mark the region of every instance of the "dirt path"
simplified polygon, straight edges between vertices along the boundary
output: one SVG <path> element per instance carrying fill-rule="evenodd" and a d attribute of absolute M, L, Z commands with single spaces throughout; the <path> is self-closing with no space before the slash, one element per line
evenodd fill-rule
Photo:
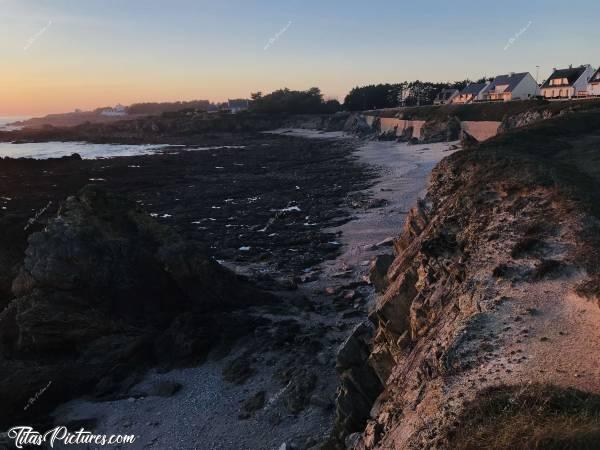
<path fill-rule="evenodd" d="M 156 371 L 148 373 L 142 382 L 132 388 L 127 398 L 99 403 L 83 399 L 66 403 L 55 412 L 55 423 L 92 423 L 96 432 L 137 434 L 139 440 L 127 449 L 155 448 L 252 450 L 265 449 L 316 448 L 329 433 L 333 420 L 336 385 L 335 358 L 338 347 L 348 335 L 355 324 L 363 320 L 374 294 L 372 288 L 361 282 L 373 255 L 392 250 L 376 243 L 400 233 L 405 213 L 423 191 L 431 168 L 448 153 L 450 144 L 419 145 L 415 146 L 386 142 L 368 142 L 360 145 L 354 155 L 362 162 L 380 167 L 380 177 L 366 194 L 375 199 L 384 199 L 380 207 L 353 210 L 354 220 L 330 231 L 339 235 L 338 241 L 342 246 L 342 256 L 322 264 L 322 274 L 317 272 L 290 295 L 292 306 L 281 311 L 255 310 L 250 312 L 267 320 L 269 324 L 256 330 L 254 335 L 237 344 L 225 358 L 216 352 L 201 366 L 160 373 Z M 337 133 L 331 134 L 296 130 L 288 134 L 305 138 L 350 139 Z M 223 372 L 232 374 L 236 382 L 225 381 Z M 160 385 L 168 388 L 158 396 Z M 326 295 L 327 288 L 335 295 Z M 175 393 L 170 387 L 179 386 Z"/>

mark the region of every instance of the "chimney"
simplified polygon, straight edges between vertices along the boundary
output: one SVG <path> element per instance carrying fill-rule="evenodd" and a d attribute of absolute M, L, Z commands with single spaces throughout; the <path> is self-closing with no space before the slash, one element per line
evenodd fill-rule
<path fill-rule="evenodd" d="M 573 66 L 571 63 L 569 66 L 569 69 L 572 69 L 573 67 Z"/>
<path fill-rule="evenodd" d="M 554 67 L 552 70 L 553 70 L 553 72 L 557 71 L 557 68 Z"/>

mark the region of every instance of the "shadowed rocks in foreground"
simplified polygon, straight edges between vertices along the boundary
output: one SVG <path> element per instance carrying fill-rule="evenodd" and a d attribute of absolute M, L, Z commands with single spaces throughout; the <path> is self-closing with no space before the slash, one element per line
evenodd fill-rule
<path fill-rule="evenodd" d="M 248 282 L 204 255 L 200 249 L 159 224 L 128 201 L 93 187 L 86 187 L 77 195 L 66 200 L 58 217 L 50 221 L 45 229 L 30 236 L 24 262 L 13 284 L 14 298 L 0 315 L 0 396 L 3 400 L 0 425 L 7 426 L 26 419 L 40 419 L 50 406 L 87 391 L 100 396 L 118 396 L 136 380 L 135 374 L 152 364 L 168 365 L 199 361 L 215 342 L 243 335 L 261 321 L 238 311 L 249 306 L 271 302 L 272 297 L 256 289 Z M 28 400 L 50 382 L 49 388 L 28 407 Z"/>

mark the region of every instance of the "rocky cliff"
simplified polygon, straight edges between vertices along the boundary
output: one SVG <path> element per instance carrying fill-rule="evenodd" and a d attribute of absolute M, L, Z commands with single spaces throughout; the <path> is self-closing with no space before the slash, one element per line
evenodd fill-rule
<path fill-rule="evenodd" d="M 600 346 L 600 265 L 600 213 L 599 209 L 600 163 L 598 159 L 600 111 L 566 115 L 517 131 L 509 131 L 485 144 L 455 154 L 442 161 L 433 172 L 428 194 L 408 215 L 403 232 L 395 242 L 395 258 L 387 272 L 387 285 L 369 317 L 374 330 L 369 339 L 369 324 L 359 327 L 340 352 L 339 364 L 342 375 L 336 432 L 339 443 L 353 449 L 588 448 L 600 432 L 600 385 L 598 352 L 589 350 Z M 378 398 L 368 406 L 368 398 Z"/>

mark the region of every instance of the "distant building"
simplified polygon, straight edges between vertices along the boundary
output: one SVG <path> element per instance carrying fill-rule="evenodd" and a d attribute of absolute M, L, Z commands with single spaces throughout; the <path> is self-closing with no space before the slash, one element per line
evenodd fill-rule
<path fill-rule="evenodd" d="M 588 86 L 588 91 L 589 95 L 598 96 L 600 96 L 600 67 L 591 77 Z"/>
<path fill-rule="evenodd" d="M 589 65 L 584 65 L 574 68 L 571 66 L 566 69 L 554 69 L 552 74 L 541 87 L 541 95 L 546 98 L 551 99 L 569 99 L 574 97 L 587 95 L 588 84 L 594 74 L 594 69 Z"/>
<path fill-rule="evenodd" d="M 123 116 L 127 115 L 126 107 L 122 105 L 118 104 L 113 108 L 108 108 L 101 111 L 100 114 L 104 116 Z"/>
<path fill-rule="evenodd" d="M 539 87 L 537 83 L 530 73 L 526 72 L 524 73 L 510 73 L 506 75 L 496 76 L 490 84 L 484 94 L 484 101 L 502 101 L 525 100 L 539 95 Z"/>
<path fill-rule="evenodd" d="M 398 104 L 401 106 L 406 106 L 407 102 L 408 99 L 413 97 L 413 92 L 411 88 L 409 87 L 403 87 L 399 89 L 397 100 L 398 98 Z"/>
<path fill-rule="evenodd" d="M 249 109 L 250 101 L 246 99 L 236 99 L 232 100 L 228 100 L 227 109 L 233 114 L 239 113 L 239 112 L 248 110 Z"/>
<path fill-rule="evenodd" d="M 437 95 L 434 100 L 434 105 L 440 105 L 444 104 L 451 103 L 453 99 L 457 96 L 458 96 L 459 92 L 457 89 L 442 89 Z"/>
<path fill-rule="evenodd" d="M 484 96 L 490 84 L 488 81 L 484 83 L 471 83 L 464 88 L 457 96 L 453 98 L 452 103 L 461 104 L 466 104 L 478 101 L 484 100 Z"/>

